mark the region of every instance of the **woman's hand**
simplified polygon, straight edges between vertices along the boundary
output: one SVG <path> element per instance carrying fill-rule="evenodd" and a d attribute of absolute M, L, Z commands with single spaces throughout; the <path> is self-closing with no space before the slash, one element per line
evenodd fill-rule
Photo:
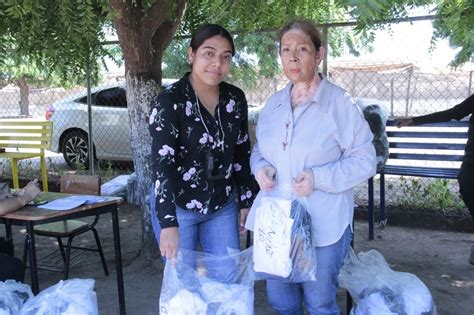
<path fill-rule="evenodd" d="M 303 170 L 296 178 L 292 180 L 292 188 L 293 190 L 298 196 L 303 197 L 310 195 L 313 192 L 314 188 L 314 175 L 312 171 L 307 169 L 308 170 Z"/>
<path fill-rule="evenodd" d="M 269 165 L 264 166 L 258 170 L 255 176 L 256 180 L 259 185 L 260 189 L 263 191 L 268 191 L 272 190 L 272 189 L 275 184 L 275 178 L 276 172 L 275 168 Z"/>
<path fill-rule="evenodd" d="M 396 124 L 398 128 L 405 126 L 409 126 L 413 125 L 413 119 L 411 118 L 401 118 L 396 120 Z"/>
<path fill-rule="evenodd" d="M 245 225 L 249 212 L 249 208 L 243 208 L 241 209 L 240 210 L 240 218 L 239 233 L 242 235 L 246 232 Z"/>
<path fill-rule="evenodd" d="M 160 242 L 159 244 L 161 255 L 167 259 L 175 259 L 177 256 L 179 241 L 178 227 L 170 227 L 161 229 L 160 238 Z"/>

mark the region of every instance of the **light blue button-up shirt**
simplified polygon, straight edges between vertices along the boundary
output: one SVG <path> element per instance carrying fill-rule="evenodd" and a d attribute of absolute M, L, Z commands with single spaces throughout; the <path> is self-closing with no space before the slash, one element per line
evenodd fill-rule
<path fill-rule="evenodd" d="M 373 136 L 367 123 L 358 107 L 347 92 L 324 78 L 321 82 L 314 97 L 308 104 L 297 106 L 293 113 L 291 106 L 291 83 L 270 98 L 259 117 L 256 132 L 257 141 L 253 149 L 250 162 L 253 174 L 266 165 L 272 165 L 276 170 L 276 185 L 272 191 L 279 191 L 283 187 L 288 187 L 292 179 L 305 169 L 312 169 L 315 178 L 314 190 L 308 197 L 308 210 L 311 215 L 314 239 L 316 246 L 326 246 L 337 242 L 342 236 L 347 226 L 352 224 L 354 208 L 354 196 L 353 187 L 374 175 L 376 171 L 376 155 L 372 142 Z M 254 202 L 246 224 L 247 229 L 253 230 L 255 212 L 264 193 L 260 192 Z"/>

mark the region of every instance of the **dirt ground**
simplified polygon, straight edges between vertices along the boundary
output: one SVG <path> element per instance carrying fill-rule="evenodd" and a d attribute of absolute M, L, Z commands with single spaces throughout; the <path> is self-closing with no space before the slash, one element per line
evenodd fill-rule
<path fill-rule="evenodd" d="M 383 229 L 377 228 L 375 241 L 367 241 L 367 223 L 363 221 L 355 221 L 355 252 L 375 249 L 381 252 L 394 270 L 412 273 L 419 277 L 427 286 L 434 298 L 439 314 L 459 315 L 474 314 L 474 265 L 467 263 L 471 247 L 474 243 L 474 234 L 430 229 L 410 228 L 389 225 Z M 157 314 L 163 267 L 161 260 L 157 259 L 151 263 L 138 257 L 141 240 L 141 214 L 139 208 L 126 204 L 121 205 L 119 213 L 127 313 L 140 315 Z M 116 280 L 113 243 L 110 215 L 103 215 L 99 221 L 98 228 L 110 272 L 109 277 L 104 275 L 98 255 L 91 255 L 87 261 L 71 268 L 70 278 L 95 278 L 95 289 L 97 293 L 100 314 L 119 314 Z M 274 314 L 267 304 L 264 283 L 260 281 L 255 284 L 255 314 Z M 58 282 L 61 278 L 61 274 L 44 271 L 39 271 L 40 288 L 45 288 Z M 55 248 L 54 240 L 37 236 L 38 258 Z M 21 256 L 24 229 L 14 228 L 15 250 L 16 256 Z M 346 292 L 340 289 L 338 300 L 343 314 L 345 314 Z M 83 243 L 93 244 L 91 235 L 76 241 Z M 29 282 L 29 269 L 25 280 Z"/>

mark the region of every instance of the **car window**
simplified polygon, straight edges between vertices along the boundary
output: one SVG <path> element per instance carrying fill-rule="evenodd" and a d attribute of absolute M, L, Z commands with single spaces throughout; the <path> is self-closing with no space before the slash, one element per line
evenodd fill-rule
<path fill-rule="evenodd" d="M 118 87 L 114 87 L 116 88 L 112 88 L 97 92 L 94 104 L 99 106 L 116 107 L 127 107 L 126 92 L 124 88 Z M 94 96 L 92 99 L 94 100 Z"/>

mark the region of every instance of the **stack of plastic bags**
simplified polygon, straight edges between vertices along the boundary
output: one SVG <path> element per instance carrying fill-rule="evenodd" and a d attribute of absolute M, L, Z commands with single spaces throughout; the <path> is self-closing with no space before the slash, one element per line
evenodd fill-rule
<path fill-rule="evenodd" d="M 436 315 L 437 313 L 432 297 L 427 287 L 414 274 L 393 271 L 389 266 L 382 255 L 374 249 L 367 252 L 360 252 L 357 256 L 351 249 L 339 274 L 339 282 L 340 286 L 348 290 L 354 301 L 355 305 L 351 311 L 350 315 Z"/>
<path fill-rule="evenodd" d="M 163 282 L 160 298 L 160 314 L 206 315 L 210 314 L 223 315 L 253 314 L 254 290 L 253 292 L 254 278 L 252 267 L 252 247 L 242 252 L 233 252 L 226 256 L 215 256 L 193 251 L 180 250 L 177 260 L 168 260 L 165 266 Z"/>
<path fill-rule="evenodd" d="M 42 291 L 36 296 L 33 295 L 29 286 L 13 280 L 8 280 L 4 282 L 0 282 L 0 315 L 65 315 L 98 315 L 98 309 L 96 293 L 93 291 L 95 281 L 91 279 L 69 279 L 71 280 L 62 281 Z"/>

